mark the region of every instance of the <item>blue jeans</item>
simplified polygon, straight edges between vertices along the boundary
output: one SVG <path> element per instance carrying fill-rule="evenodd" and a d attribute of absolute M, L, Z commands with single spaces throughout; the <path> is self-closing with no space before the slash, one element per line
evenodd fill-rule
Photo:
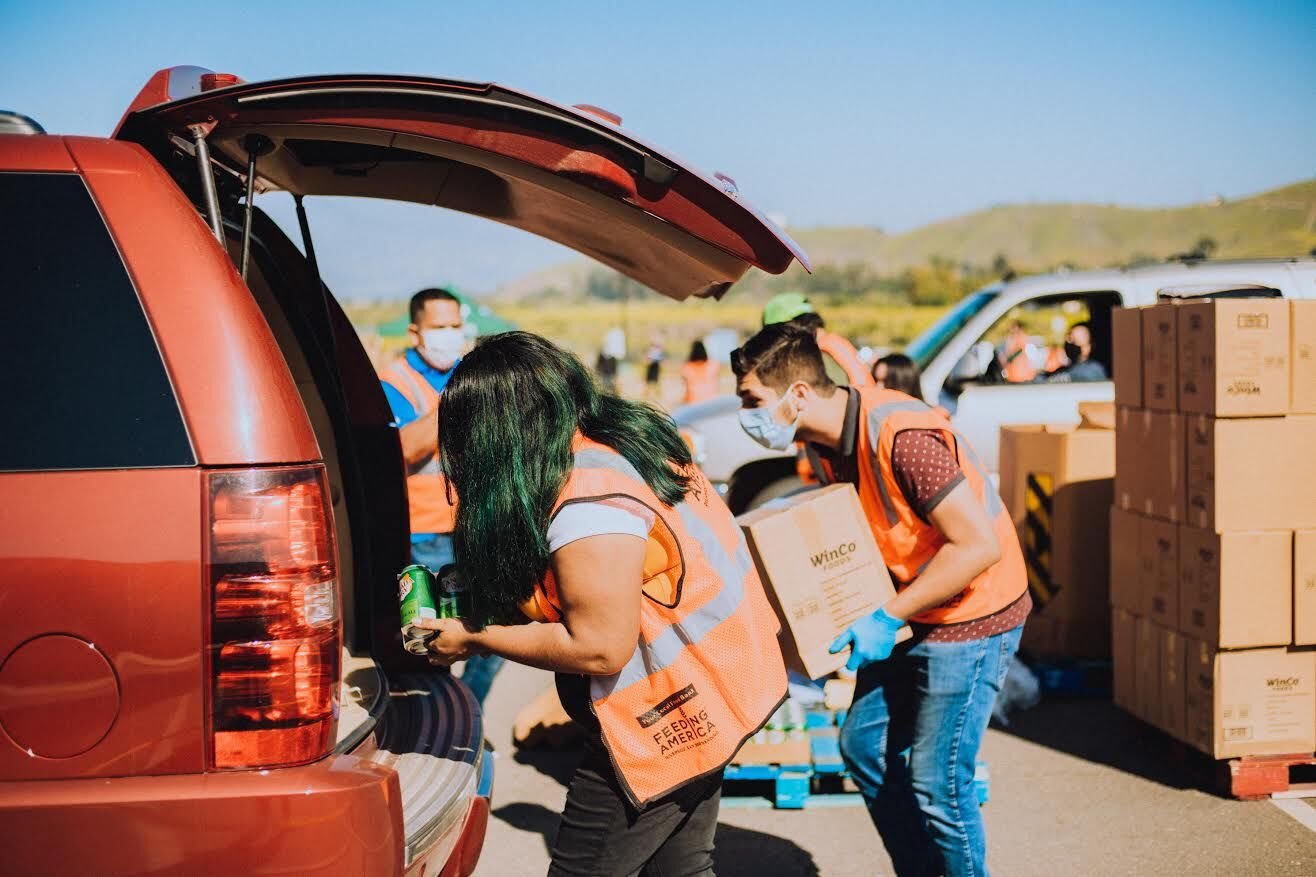
<path fill-rule="evenodd" d="M 489 692 L 495 676 L 504 664 L 504 659 L 496 655 L 477 655 L 467 660 L 460 678 L 473 693 L 477 701 L 482 705 Z M 452 534 L 436 534 L 425 538 L 412 537 L 412 559 L 414 563 L 422 564 L 436 572 L 443 566 L 456 561 Z"/>
<path fill-rule="evenodd" d="M 1022 627 L 995 636 L 963 642 L 907 642 L 898 646 L 890 659 L 863 667 L 858 674 L 855 697 L 840 736 L 841 754 L 867 804 L 872 819 L 900 877 L 944 874 L 948 877 L 987 877 L 984 827 L 973 783 L 977 755 L 990 719 L 992 708 L 1020 639 Z"/>

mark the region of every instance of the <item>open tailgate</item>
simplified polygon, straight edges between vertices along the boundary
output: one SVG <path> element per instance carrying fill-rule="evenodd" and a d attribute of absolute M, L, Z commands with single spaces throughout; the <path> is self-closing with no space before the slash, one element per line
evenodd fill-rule
<path fill-rule="evenodd" d="M 752 266 L 778 275 L 797 259 L 808 269 L 807 257 L 789 237 L 738 196 L 734 182 L 723 176 L 709 177 L 633 137 L 599 111 L 558 105 L 503 86 L 429 78 L 374 75 L 313 76 L 250 84 L 195 68 L 173 68 L 157 73 L 129 109 L 114 136 L 142 144 L 163 161 L 190 148 L 192 125 L 206 125 L 212 161 L 234 178 L 246 174 L 245 136 L 259 133 L 273 143 L 273 151 L 257 159 L 258 186 L 297 194 L 377 197 L 431 204 L 495 220 L 555 241 L 591 257 L 669 297 L 719 296 Z"/>

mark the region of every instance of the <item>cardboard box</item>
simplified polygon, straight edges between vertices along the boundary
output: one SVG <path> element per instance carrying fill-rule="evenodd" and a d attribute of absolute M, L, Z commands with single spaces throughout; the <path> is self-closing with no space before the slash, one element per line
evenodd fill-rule
<path fill-rule="evenodd" d="M 1253 298 L 1188 302 L 1178 307 L 1178 409 L 1182 412 L 1207 413 L 1219 417 L 1248 417 L 1286 414 L 1290 405 L 1290 346 L 1289 303 L 1281 298 Z"/>
<path fill-rule="evenodd" d="M 1137 617 L 1135 623 L 1134 668 L 1134 705 L 1133 714 L 1144 721 L 1159 727 L 1161 715 L 1161 646 L 1163 629 L 1146 617 Z"/>
<path fill-rule="evenodd" d="M 829 644 L 856 620 L 876 610 L 896 594 L 863 512 L 853 485 L 832 485 L 772 502 L 737 519 L 747 539 L 767 593 L 782 625 L 781 642 L 788 666 L 814 680 L 843 667 L 849 655 L 848 649 L 835 656 L 828 653 Z M 911 635 L 907 627 L 899 634 L 902 640 Z"/>
<path fill-rule="evenodd" d="M 1290 355 L 1291 383 L 1290 412 L 1297 414 L 1316 414 L 1316 300 L 1292 300 L 1290 304 Z"/>
<path fill-rule="evenodd" d="M 1114 402 L 1102 402 L 1091 401 L 1078 403 L 1078 412 L 1080 419 L 1079 428 L 1105 430 L 1114 430 L 1116 426 L 1116 406 Z"/>
<path fill-rule="evenodd" d="M 1135 615 L 1124 609 L 1112 606 L 1111 616 L 1112 688 L 1114 704 L 1131 713 L 1136 713 L 1136 676 L 1137 672 L 1136 659 L 1137 619 Z"/>
<path fill-rule="evenodd" d="M 1139 522 L 1139 544 L 1140 568 L 1139 587 L 1146 605 L 1148 618 L 1169 629 L 1176 629 L 1179 618 L 1179 564 L 1178 525 L 1152 518 L 1142 517 Z"/>
<path fill-rule="evenodd" d="M 1111 507 L 1109 524 L 1109 543 L 1110 597 L 1112 605 L 1126 610 L 1137 615 L 1146 615 L 1150 610 L 1150 603 L 1142 586 L 1142 576 L 1140 546 L 1142 517 L 1134 513 Z"/>
<path fill-rule="evenodd" d="M 1300 645 L 1316 645 L 1316 530 L 1302 530 L 1294 534 L 1293 556 L 1294 560 L 1294 588 L 1293 595 L 1294 643 Z"/>
<path fill-rule="evenodd" d="M 1187 740 L 1186 716 L 1186 664 L 1185 645 L 1187 641 L 1180 633 L 1172 630 L 1162 630 L 1159 651 L 1161 664 L 1160 687 L 1160 705 L 1159 722 L 1153 723 L 1177 740 Z"/>
<path fill-rule="evenodd" d="M 1313 752 L 1316 748 L 1316 651 L 1300 651 L 1278 648 L 1237 651 L 1216 651 L 1203 642 L 1187 639 L 1186 643 L 1187 661 L 1186 725 L 1189 743 L 1217 760 L 1253 755 L 1275 755 Z"/>
<path fill-rule="evenodd" d="M 1021 635 L 1020 650 L 1031 658 L 1062 658 L 1105 659 L 1110 657 L 1111 637 L 1109 607 L 1100 617 L 1053 618 L 1035 612 L 1029 617 Z"/>
<path fill-rule="evenodd" d="M 1292 534 L 1286 531 L 1232 531 L 1224 534 L 1184 525 L 1179 529 L 1179 597 L 1178 630 L 1215 648 L 1240 648 L 1287 645 L 1293 634 L 1292 595 Z"/>
<path fill-rule="evenodd" d="M 1245 419 L 1218 419 L 1203 415 L 1187 415 L 1187 524 L 1220 532 L 1235 530 L 1287 530 L 1316 528 L 1316 456 L 1309 451 L 1316 446 L 1316 416 Z"/>
<path fill-rule="evenodd" d="M 1125 511 L 1141 511 L 1146 487 L 1138 477 L 1142 462 L 1142 450 L 1139 445 L 1142 421 L 1140 408 L 1118 407 L 1116 413 L 1116 466 L 1114 492 L 1114 505 Z"/>
<path fill-rule="evenodd" d="M 1113 497 L 1115 434 L 1112 430 L 1083 428 L 1070 425 L 1002 426 L 1000 450 L 1000 493 L 1017 529 L 1024 552 L 1035 608 L 1020 645 L 1035 656 L 1099 658 L 1109 657 L 1108 608 L 1109 604 L 1108 541 L 1109 510 Z"/>
<path fill-rule="evenodd" d="M 1112 357 L 1115 392 L 1115 404 L 1120 406 L 1143 407 L 1142 348 L 1142 318 L 1140 309 L 1122 307 L 1112 310 Z"/>
<path fill-rule="evenodd" d="M 1141 309 L 1142 323 L 1143 408 L 1161 411 L 1175 411 L 1177 407 L 1178 383 L 1177 315 L 1178 302 L 1168 301 Z"/>
<path fill-rule="evenodd" d="M 1120 508 L 1174 522 L 1184 521 L 1185 511 L 1184 417 L 1174 413 L 1122 408 L 1117 410 L 1115 504 Z"/>

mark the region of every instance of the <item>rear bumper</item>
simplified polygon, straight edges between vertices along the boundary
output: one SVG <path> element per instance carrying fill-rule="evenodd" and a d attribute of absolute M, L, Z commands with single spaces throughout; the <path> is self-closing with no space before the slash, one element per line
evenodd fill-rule
<path fill-rule="evenodd" d="M 403 870 L 402 803 L 397 773 L 354 753 L 296 768 L 189 775 L 0 783 L 0 843 L 7 873 L 34 875 L 84 873 L 101 875 L 232 874 L 398 875 Z"/>

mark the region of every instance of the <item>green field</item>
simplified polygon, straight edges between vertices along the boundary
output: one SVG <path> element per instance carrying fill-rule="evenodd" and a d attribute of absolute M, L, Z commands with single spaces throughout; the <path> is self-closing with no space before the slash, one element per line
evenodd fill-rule
<path fill-rule="evenodd" d="M 639 357 L 651 339 L 659 339 L 670 358 L 683 359 L 692 341 L 717 328 L 731 328 L 745 338 L 760 326 L 761 305 L 751 302 L 736 302 L 734 292 L 723 302 L 703 301 L 671 302 L 651 294 L 643 300 L 621 303 L 510 304 L 497 307 L 497 313 L 521 328 L 541 334 L 592 361 L 606 331 L 615 325 L 626 328 L 631 357 Z M 938 318 L 946 308 L 936 307 L 855 303 L 826 308 L 825 315 L 829 327 L 864 346 L 900 348 Z M 348 307 L 348 314 L 362 334 L 369 334 L 375 325 L 393 318 L 404 303 L 394 306 Z M 406 338 L 380 339 L 382 350 L 398 349 L 406 344 Z"/>

